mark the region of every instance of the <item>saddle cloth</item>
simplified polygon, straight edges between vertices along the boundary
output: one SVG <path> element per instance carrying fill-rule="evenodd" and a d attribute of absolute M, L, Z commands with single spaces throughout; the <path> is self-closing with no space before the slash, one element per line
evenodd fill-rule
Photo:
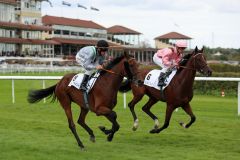
<path fill-rule="evenodd" d="M 158 78 L 161 72 L 161 70 L 159 70 L 153 69 L 155 70 L 151 70 L 146 76 L 144 80 L 144 85 L 155 88 L 156 89 L 160 90 L 160 87 L 158 85 Z M 162 90 L 163 88 L 163 90 L 168 86 L 175 74 L 176 74 L 177 70 L 173 70 L 171 74 L 165 79 L 165 82 L 166 86 L 163 86 Z"/>
<path fill-rule="evenodd" d="M 84 75 L 82 74 L 76 74 L 72 79 L 69 84 L 68 86 L 73 86 L 78 89 L 80 89 L 80 88 L 83 78 Z M 88 82 L 86 88 L 87 86 L 87 91 L 86 91 L 88 94 L 94 85 L 96 81 L 100 74 L 101 73 L 97 72 L 93 75 L 95 76 L 92 76 Z"/>

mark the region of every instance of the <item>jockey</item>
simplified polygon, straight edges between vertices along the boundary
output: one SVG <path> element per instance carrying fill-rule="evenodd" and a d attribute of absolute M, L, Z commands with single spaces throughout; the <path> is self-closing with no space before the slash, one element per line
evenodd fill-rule
<path fill-rule="evenodd" d="M 187 42 L 184 40 L 180 40 L 176 42 L 175 47 L 171 48 L 164 48 L 160 50 L 159 50 L 154 54 L 153 59 L 154 63 L 161 67 L 162 68 L 162 72 L 160 74 L 159 79 L 158 86 L 164 86 L 166 85 L 164 82 L 168 71 L 171 71 L 172 68 L 176 66 L 178 66 L 178 64 L 182 57 L 183 53 L 183 52 L 187 46 Z"/>
<path fill-rule="evenodd" d="M 86 87 L 89 77 L 96 69 L 99 70 L 103 68 L 102 64 L 103 64 L 105 58 L 105 54 L 108 50 L 108 48 L 109 46 L 107 41 L 103 40 L 99 40 L 97 43 L 97 46 L 88 46 L 84 47 L 81 49 L 79 51 L 76 55 L 76 60 L 85 70 L 85 71 L 82 83 L 80 87 L 81 90 L 86 91 L 87 89 L 87 87 Z"/>

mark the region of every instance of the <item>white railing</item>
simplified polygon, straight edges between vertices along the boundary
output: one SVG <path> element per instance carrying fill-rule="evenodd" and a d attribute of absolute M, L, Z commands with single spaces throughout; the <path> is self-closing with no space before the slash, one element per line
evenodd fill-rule
<path fill-rule="evenodd" d="M 58 80 L 62 78 L 62 76 L 0 76 L 0 80 L 12 80 L 12 103 L 15 103 L 15 93 L 14 84 L 14 80 L 41 80 L 43 81 L 42 85 L 44 89 L 45 87 L 45 80 Z M 220 77 L 195 77 L 195 80 L 200 81 L 237 81 L 238 83 L 238 115 L 240 115 L 240 78 L 236 78 Z M 124 108 L 126 108 L 126 94 L 124 94 L 123 98 L 124 104 Z M 45 98 L 44 101 L 45 103 Z"/>

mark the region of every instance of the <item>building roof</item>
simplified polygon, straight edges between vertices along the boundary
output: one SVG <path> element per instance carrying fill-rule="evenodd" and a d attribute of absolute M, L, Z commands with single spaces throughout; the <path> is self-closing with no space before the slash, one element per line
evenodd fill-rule
<path fill-rule="evenodd" d="M 20 44 L 61 44 L 53 40 L 46 40 L 34 39 L 30 39 L 16 38 L 0 37 L 0 41 L 4 43 Z"/>
<path fill-rule="evenodd" d="M 158 40 L 165 39 L 192 39 L 192 38 L 182 34 L 175 32 L 169 32 L 169 33 L 159 36 L 153 39 L 157 40 L 158 38 Z"/>
<path fill-rule="evenodd" d="M 46 25 L 61 25 L 68 26 L 81 27 L 86 28 L 101 29 L 106 30 L 106 28 L 92 21 L 82 20 L 78 19 L 74 19 L 61 17 L 51 16 L 47 15 L 42 17 L 42 22 Z"/>
<path fill-rule="evenodd" d="M 141 33 L 128 28 L 123 26 L 117 25 L 110 27 L 107 29 L 107 33 L 114 34 L 132 34 L 137 35 L 141 34 Z"/>
<path fill-rule="evenodd" d="M 52 29 L 51 27 L 38 25 L 28 25 L 20 23 L 5 22 L 1 21 L 0 21 L 0 28 L 7 28 L 20 29 L 27 30 L 42 31 L 51 31 Z"/>
<path fill-rule="evenodd" d="M 58 38 L 54 37 L 53 39 L 52 37 L 52 40 L 62 44 L 72 44 L 87 45 L 91 45 L 95 46 L 96 45 L 98 40 L 94 40 L 78 39 L 72 39 L 62 38 Z M 110 47 L 113 46 L 117 46 L 121 47 L 119 45 L 109 42 L 108 42 Z"/>
<path fill-rule="evenodd" d="M 3 3 L 15 5 L 17 4 L 16 0 L 0 0 L 0 3 Z"/>

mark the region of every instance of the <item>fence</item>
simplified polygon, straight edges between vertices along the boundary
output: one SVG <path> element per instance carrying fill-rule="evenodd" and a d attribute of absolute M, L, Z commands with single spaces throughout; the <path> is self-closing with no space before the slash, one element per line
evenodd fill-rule
<path fill-rule="evenodd" d="M 42 80 L 43 83 L 42 84 L 43 88 L 45 88 L 45 80 L 58 80 L 62 78 L 62 76 L 0 76 L 0 80 L 12 80 L 12 103 L 15 103 L 15 93 L 14 84 L 14 80 Z M 237 81 L 238 83 L 238 115 L 240 115 L 240 78 L 236 78 L 218 77 L 195 77 L 195 80 L 200 81 Z M 123 98 L 124 104 L 124 108 L 126 108 L 126 94 L 124 94 Z"/>

